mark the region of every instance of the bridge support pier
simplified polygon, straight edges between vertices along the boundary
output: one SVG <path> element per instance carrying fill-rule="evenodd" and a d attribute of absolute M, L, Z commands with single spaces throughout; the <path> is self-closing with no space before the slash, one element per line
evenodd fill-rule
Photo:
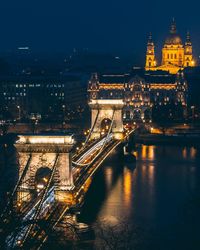
<path fill-rule="evenodd" d="M 73 178 L 71 168 L 72 162 L 70 153 L 64 153 L 60 154 L 58 166 L 59 185 L 56 186 L 54 194 L 55 194 L 55 200 L 59 201 L 60 202 L 68 202 L 69 198 L 69 190 L 73 188 L 74 184 L 73 182 Z"/>
<path fill-rule="evenodd" d="M 36 190 L 40 188 L 42 185 L 37 185 L 36 178 L 38 171 L 43 170 L 49 170 L 50 176 L 53 169 L 55 168 L 53 179 L 53 184 L 55 188 L 54 195 L 55 200 L 62 202 L 67 201 L 68 192 L 73 186 L 72 168 L 71 157 L 71 150 L 74 144 L 74 139 L 70 136 L 62 135 L 64 136 L 46 135 L 43 136 L 39 135 L 20 135 L 18 140 L 15 145 L 19 154 L 19 168 L 20 176 L 24 175 L 23 179 L 18 188 L 17 199 L 20 202 L 25 202 L 31 200 L 32 193 L 36 193 Z M 45 189 L 45 186 L 48 181 L 44 175 L 41 179 L 42 184 Z"/>
<path fill-rule="evenodd" d="M 101 100 L 95 99 L 97 100 L 93 99 L 89 102 L 89 105 L 91 109 L 91 128 L 93 128 L 93 131 L 91 135 L 91 139 L 99 139 L 104 132 L 102 123 L 106 120 L 108 120 L 113 123 L 111 131 L 112 134 L 114 139 L 118 140 L 122 140 L 123 138 L 123 126 L 122 113 L 122 109 L 124 105 L 123 100 L 119 99 L 109 99 L 111 100 L 105 99 L 106 100 L 100 99 Z"/>

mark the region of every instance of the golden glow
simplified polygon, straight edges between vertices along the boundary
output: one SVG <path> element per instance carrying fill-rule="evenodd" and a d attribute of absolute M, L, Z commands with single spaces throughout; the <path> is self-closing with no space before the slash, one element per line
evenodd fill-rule
<path fill-rule="evenodd" d="M 176 88 L 176 84 L 171 83 L 173 84 L 168 84 L 156 83 L 152 83 L 151 85 L 151 89 L 155 89 L 155 90 L 159 89 L 164 90 L 175 90 Z"/>
<path fill-rule="evenodd" d="M 127 169 L 129 168 L 124 168 L 124 199 L 125 205 L 130 205 L 131 201 L 131 197 L 132 183 L 132 174 L 131 170 Z"/>
<path fill-rule="evenodd" d="M 146 145 L 142 145 L 142 159 L 146 159 L 147 157 L 147 146 Z"/>
<path fill-rule="evenodd" d="M 195 159 L 196 155 L 196 150 L 193 146 L 191 149 L 190 147 L 190 157 L 191 159 Z"/>
<path fill-rule="evenodd" d="M 186 67 L 194 67 L 195 63 L 193 59 L 192 45 L 191 42 L 188 42 L 183 45 L 181 39 L 178 35 L 178 34 L 174 33 L 174 37 L 168 37 L 162 49 L 162 60 L 161 64 L 157 66 L 155 58 L 154 45 L 153 41 L 149 42 L 147 46 L 146 59 L 145 70 L 150 70 L 154 71 L 158 70 L 169 71 L 169 73 L 173 74 L 177 74 L 178 71 L 183 69 Z"/>
<path fill-rule="evenodd" d="M 154 153 L 155 147 L 153 146 L 148 146 L 148 159 L 153 160 L 154 158 Z"/>
<path fill-rule="evenodd" d="M 106 104 L 115 105 L 124 105 L 124 103 L 122 99 L 104 99 L 94 100 L 95 99 L 91 100 L 89 104 L 93 104 L 108 105 Z"/>
<path fill-rule="evenodd" d="M 118 83 L 120 84 L 116 83 L 102 83 L 99 85 L 99 89 L 111 90 L 115 89 L 114 90 L 118 89 L 119 90 L 123 90 L 124 88 L 124 84 Z"/>
<path fill-rule="evenodd" d="M 73 144 L 74 142 L 74 140 L 72 136 L 58 136 L 50 135 L 52 136 L 32 135 L 19 135 L 19 140 L 15 143 L 20 144 Z"/>
<path fill-rule="evenodd" d="M 194 147 L 188 148 L 184 147 L 183 151 L 182 152 L 182 156 L 185 160 L 188 156 L 189 157 L 193 160 L 194 160 L 196 156 L 196 152 L 197 152 L 195 148 Z"/>
<path fill-rule="evenodd" d="M 154 153 L 155 155 L 154 150 L 155 152 L 155 148 L 154 146 L 150 146 L 142 145 L 142 155 L 141 153 L 142 159 L 144 159 L 153 160 L 155 156 Z"/>
<path fill-rule="evenodd" d="M 182 152 L 182 156 L 185 160 L 187 157 L 187 150 L 185 146 Z"/>
<path fill-rule="evenodd" d="M 162 134 L 162 131 L 161 130 L 157 128 L 153 128 L 151 131 L 151 133 L 156 134 Z"/>

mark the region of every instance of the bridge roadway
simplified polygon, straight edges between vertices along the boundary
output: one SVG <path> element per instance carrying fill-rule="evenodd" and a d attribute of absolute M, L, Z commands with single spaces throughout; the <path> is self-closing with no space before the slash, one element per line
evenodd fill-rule
<path fill-rule="evenodd" d="M 74 167 L 73 170 L 74 187 L 72 191 L 72 205 L 79 205 L 83 202 L 84 196 L 87 191 L 89 187 L 91 182 L 91 178 L 100 165 L 107 157 L 121 142 L 121 141 L 114 140 L 110 137 L 107 142 L 102 151 L 102 146 L 105 142 L 105 138 L 100 141 L 89 150 L 79 159 L 78 163 L 83 164 L 87 164 L 88 162 L 88 165 L 84 166 Z"/>
<path fill-rule="evenodd" d="M 52 230 L 62 219 L 65 214 L 70 208 L 78 206 L 82 204 L 85 194 L 89 187 L 91 182 L 91 178 L 101 164 L 113 151 L 122 141 L 117 140 L 113 140 L 112 134 L 99 140 L 84 150 L 77 159 L 76 164 L 78 165 L 74 165 L 72 169 L 74 185 L 69 191 L 70 203 L 68 204 L 60 204 L 54 200 L 54 189 L 53 185 L 49 190 L 43 202 L 39 217 L 43 223 L 41 228 L 38 224 L 39 223 L 31 222 L 32 224 L 24 226 L 15 236 L 15 240 L 13 242 L 13 235 L 7 238 L 7 245 L 10 246 L 14 243 L 14 246 L 20 246 L 27 250 L 31 246 L 33 247 L 30 249 L 40 249 L 43 244 L 47 239 L 48 235 L 48 232 Z M 31 221 L 35 215 L 40 202 L 40 193 L 37 198 L 24 209 L 24 216 L 23 221 Z M 127 134 L 126 133 L 125 139 L 131 134 L 134 130 Z"/>
<path fill-rule="evenodd" d="M 122 141 L 113 139 L 113 136 L 111 132 L 109 135 L 100 139 L 94 144 L 91 146 L 87 148 L 85 148 L 85 151 L 81 153 L 72 169 L 74 184 L 73 188 L 69 190 L 69 200 L 70 204 L 69 204 L 71 207 L 79 205 L 81 206 L 82 202 L 83 202 L 84 196 L 87 191 L 89 187 L 91 182 L 91 178 L 101 164 L 113 151 L 118 145 L 122 143 Z M 126 131 L 124 135 L 124 140 L 127 140 L 131 134 L 133 134 L 136 128 L 136 127 L 129 131 Z"/>

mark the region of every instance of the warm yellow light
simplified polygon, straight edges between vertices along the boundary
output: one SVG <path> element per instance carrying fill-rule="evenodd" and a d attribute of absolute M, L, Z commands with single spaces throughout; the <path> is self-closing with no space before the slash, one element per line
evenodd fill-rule
<path fill-rule="evenodd" d="M 43 179 L 46 184 L 48 181 L 48 179 L 44 177 Z"/>
<path fill-rule="evenodd" d="M 37 187 L 39 189 L 43 189 L 44 187 L 44 185 L 42 184 L 38 184 Z"/>
<path fill-rule="evenodd" d="M 73 144 L 74 142 L 74 140 L 72 136 L 57 136 L 51 135 L 53 136 L 31 135 L 32 136 L 26 135 L 20 135 L 19 137 L 19 141 L 18 139 L 17 144 Z"/>
<path fill-rule="evenodd" d="M 124 101 L 121 99 L 106 99 L 102 100 L 104 99 L 100 99 L 98 100 L 91 100 L 89 104 L 95 104 L 104 105 L 108 104 L 112 105 L 116 104 L 114 105 L 124 105 Z"/>

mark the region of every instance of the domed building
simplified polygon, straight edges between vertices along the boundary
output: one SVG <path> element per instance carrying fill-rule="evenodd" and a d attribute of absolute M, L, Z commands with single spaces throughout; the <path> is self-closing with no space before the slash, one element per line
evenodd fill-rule
<path fill-rule="evenodd" d="M 186 67 L 191 67 L 195 66 L 192 49 L 192 44 L 190 39 L 190 35 L 188 32 L 187 35 L 185 44 L 183 43 L 181 38 L 178 33 L 176 28 L 176 24 L 174 20 L 173 21 L 171 25 L 170 32 L 170 33 L 166 39 L 164 45 L 162 49 L 162 60 L 161 65 L 157 65 L 156 57 L 155 56 L 155 49 L 154 42 L 153 42 L 151 34 L 150 34 L 147 46 L 146 61 L 145 70 L 147 71 L 151 71 L 160 70 L 167 71 L 172 74 L 176 74 L 178 71 L 183 69 Z"/>

